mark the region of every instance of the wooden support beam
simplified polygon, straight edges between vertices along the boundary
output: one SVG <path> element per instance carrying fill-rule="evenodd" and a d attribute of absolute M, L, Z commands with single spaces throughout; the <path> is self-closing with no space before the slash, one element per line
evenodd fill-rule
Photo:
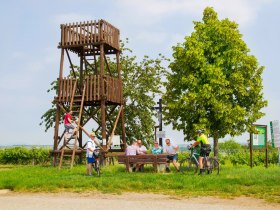
<path fill-rule="evenodd" d="M 111 134 L 110 139 L 107 145 L 107 150 L 109 150 L 112 143 L 113 138 L 116 127 L 120 116 L 121 112 L 123 108 L 123 105 L 121 105 L 116 119 L 113 129 Z"/>

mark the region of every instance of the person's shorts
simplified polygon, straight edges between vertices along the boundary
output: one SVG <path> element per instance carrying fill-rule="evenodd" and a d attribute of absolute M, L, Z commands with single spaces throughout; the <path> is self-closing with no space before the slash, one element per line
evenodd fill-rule
<path fill-rule="evenodd" d="M 178 154 L 173 154 L 175 155 L 167 155 L 167 158 L 169 161 L 178 160 Z"/>
<path fill-rule="evenodd" d="M 65 124 L 64 126 L 67 133 L 70 131 L 70 130 L 75 128 L 74 125 L 70 124 Z"/>
<path fill-rule="evenodd" d="M 202 146 L 200 151 L 200 155 L 201 157 L 205 156 L 209 156 L 209 155 L 211 151 L 211 145 L 209 144 L 205 144 L 203 145 Z"/>
<path fill-rule="evenodd" d="M 87 157 L 87 163 L 89 164 L 93 164 L 95 162 L 95 158 L 91 157 L 93 158 Z"/>

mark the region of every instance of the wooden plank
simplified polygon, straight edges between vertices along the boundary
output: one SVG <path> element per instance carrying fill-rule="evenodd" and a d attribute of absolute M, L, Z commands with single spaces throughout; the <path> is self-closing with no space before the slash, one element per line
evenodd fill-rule
<path fill-rule="evenodd" d="M 84 20 L 83 25 L 83 44 L 87 43 L 86 42 L 86 24 Z"/>
<path fill-rule="evenodd" d="M 63 43 L 64 46 L 67 45 L 68 39 L 68 26 L 66 23 L 65 27 L 65 31 L 64 44 Z"/>
<path fill-rule="evenodd" d="M 93 75 L 90 75 L 90 100 L 92 103 L 92 85 L 93 79 Z"/>
<path fill-rule="evenodd" d="M 102 25 L 101 27 L 101 21 L 99 21 L 98 24 L 98 34 L 99 34 L 98 38 L 98 42 L 102 41 L 102 27 L 101 29 Z"/>
<path fill-rule="evenodd" d="M 101 89 L 100 82 L 100 75 L 97 75 L 97 100 L 100 100 L 100 87 Z"/>
<path fill-rule="evenodd" d="M 86 89 L 87 87 L 86 94 L 86 101 L 90 100 L 89 99 L 89 76 L 87 76 L 86 81 L 86 87 L 87 85 Z"/>
<path fill-rule="evenodd" d="M 97 85 L 96 75 L 94 75 L 93 88 L 93 100 L 96 101 L 96 93 L 97 95 L 96 90 L 96 83 Z"/>
<path fill-rule="evenodd" d="M 97 28 L 97 24 L 95 20 L 94 22 L 94 40 L 95 44 L 96 42 Z"/>
<path fill-rule="evenodd" d="M 73 45 L 77 44 L 76 43 L 76 36 L 75 29 L 76 31 L 75 24 L 74 22 L 73 24 L 73 33 L 72 31 L 73 37 Z"/>
<path fill-rule="evenodd" d="M 92 45 L 93 39 L 93 22 L 91 19 L 90 24 L 90 42 Z M 90 44 L 90 46 L 91 46 L 91 45 Z"/>
<path fill-rule="evenodd" d="M 107 44 L 107 25 L 105 21 L 103 21 L 103 28 L 102 31 L 104 40 Z"/>
<path fill-rule="evenodd" d="M 110 98 L 111 100 L 111 85 L 112 79 L 111 81 L 112 78 L 108 76 L 106 78 L 107 83 L 106 81 L 106 90 L 107 94 L 106 92 L 107 98 L 108 99 L 106 100 L 111 101 Z"/>
<path fill-rule="evenodd" d="M 87 38 L 86 42 L 88 45 L 90 36 L 89 27 L 89 22 L 88 20 L 86 24 L 87 28 L 87 34 L 86 38 Z"/>
<path fill-rule="evenodd" d="M 59 79 L 58 82 L 59 80 L 59 86 L 58 99 L 59 103 L 61 101 L 62 89 L 62 80 Z"/>
<path fill-rule="evenodd" d="M 66 86 L 65 97 L 65 101 L 68 102 L 68 91 L 69 87 L 68 89 L 69 85 L 69 79 L 66 79 Z"/>
<path fill-rule="evenodd" d="M 73 103 L 75 95 L 76 89 L 76 85 L 77 81 L 78 80 L 74 79 L 74 86 L 73 86 L 71 99 L 70 106 L 70 110 L 72 110 Z"/>
<path fill-rule="evenodd" d="M 79 44 L 83 44 L 83 24 L 84 23 L 80 22 L 80 33 L 78 35 L 80 39 L 80 40 Z"/>
<path fill-rule="evenodd" d="M 68 41 L 67 45 L 71 45 L 72 40 L 72 36 L 71 33 L 72 35 L 71 30 L 71 23 L 69 23 L 68 29 L 67 34 L 68 32 Z"/>
<path fill-rule="evenodd" d="M 71 102 L 72 93 L 73 83 L 72 77 L 69 82 L 70 82 L 69 89 L 69 100 L 68 98 L 69 102 Z M 71 105 L 70 104 L 70 106 L 71 106 Z M 70 108 L 70 110 L 71 110 L 71 109 Z"/>
<path fill-rule="evenodd" d="M 73 28 L 72 30 L 72 25 L 70 22 L 69 27 L 69 45 L 72 45 L 73 39 L 72 32 Z"/>
<path fill-rule="evenodd" d="M 64 82 L 66 80 L 62 79 L 62 98 L 61 98 L 63 102 L 64 100 L 64 90 L 65 92 L 64 87 L 65 89 L 64 85 L 65 87 Z"/>
<path fill-rule="evenodd" d="M 64 42 L 65 32 L 65 26 L 63 25 L 61 25 L 61 46 L 64 46 Z"/>

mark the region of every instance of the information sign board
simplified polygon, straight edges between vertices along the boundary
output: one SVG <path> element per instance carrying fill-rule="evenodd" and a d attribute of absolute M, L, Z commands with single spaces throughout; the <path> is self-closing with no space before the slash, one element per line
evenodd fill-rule
<path fill-rule="evenodd" d="M 280 135 L 279 120 L 273 120 L 275 121 L 271 121 L 270 124 L 271 133 L 272 145 L 275 148 L 280 148 Z"/>
<path fill-rule="evenodd" d="M 252 134 L 252 142 L 253 148 L 264 148 L 266 147 L 267 130 L 266 126 L 256 125 L 255 127 L 257 131 L 257 134 Z"/>

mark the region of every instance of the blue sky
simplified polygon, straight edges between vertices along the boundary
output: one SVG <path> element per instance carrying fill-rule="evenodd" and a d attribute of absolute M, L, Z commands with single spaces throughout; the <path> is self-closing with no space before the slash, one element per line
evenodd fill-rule
<path fill-rule="evenodd" d="M 48 145 L 53 144 L 53 128 L 48 133 L 44 133 L 44 127 L 39 126 L 41 115 L 50 107 L 53 95 L 46 92 L 51 82 L 57 78 L 59 73 L 60 51 L 57 47 L 60 37 L 60 24 L 65 23 L 104 19 L 120 29 L 122 39 L 129 38 L 129 47 L 140 60 L 144 54 L 154 58 L 160 53 L 170 58 L 172 57 L 171 47 L 183 41 L 184 37 L 193 31 L 193 21 L 201 21 L 203 11 L 206 6 L 213 6 L 221 19 L 226 18 L 235 21 L 239 24 L 239 29 L 252 54 L 256 56 L 260 64 L 266 67 L 263 76 L 264 96 L 268 101 L 268 107 L 264 109 L 266 116 L 255 123 L 269 125 L 269 120 L 280 120 L 279 65 L 280 33 L 279 21 L 280 17 L 280 1 L 276 0 L 155 0 L 94 0 L 81 0 L 77 1 L 71 0 L 10 0 L 1 3 L 1 11 L 0 16 L 1 22 L 0 49 L 0 69 L 1 73 L 0 82 L 0 102 L 1 136 L 0 145 L 31 144 Z M 179 143 L 182 142 L 183 137 L 181 133 L 173 131 L 169 125 L 165 127 L 167 135 L 174 139 Z M 241 137 L 237 137 L 237 140 L 244 143 L 248 137 L 247 133 Z"/>

